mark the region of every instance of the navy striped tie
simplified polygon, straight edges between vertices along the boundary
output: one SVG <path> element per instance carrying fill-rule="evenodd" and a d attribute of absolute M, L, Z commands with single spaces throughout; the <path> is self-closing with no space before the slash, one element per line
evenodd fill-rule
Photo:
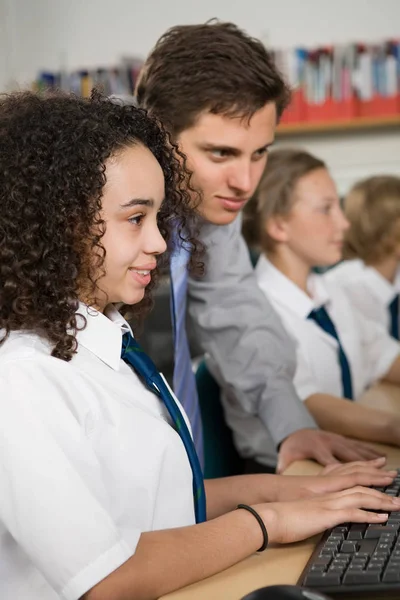
<path fill-rule="evenodd" d="M 146 354 L 130 333 L 123 334 L 121 357 L 125 362 L 131 365 L 138 374 L 144 381 L 148 389 L 160 397 L 164 403 L 168 411 L 178 433 L 185 447 L 192 470 L 193 474 L 193 492 L 196 520 L 197 524 L 206 520 L 206 501 L 203 476 L 202 471 L 189 430 L 178 406 L 164 381 L 150 357 Z"/>
<path fill-rule="evenodd" d="M 390 325 L 390 335 L 399 341 L 399 297 L 398 293 L 389 305 Z"/>
<path fill-rule="evenodd" d="M 189 252 L 182 244 L 176 245 L 175 251 L 171 257 L 171 309 L 174 334 L 174 362 L 173 385 L 174 392 L 184 408 L 191 424 L 194 442 L 201 466 L 204 466 L 204 450 L 202 425 L 200 408 L 195 378 L 192 368 L 189 346 L 186 330 L 186 301 L 188 278 L 187 266 L 190 256 Z"/>
<path fill-rule="evenodd" d="M 314 321 L 327 333 L 337 340 L 338 344 L 338 356 L 341 370 L 341 374 L 343 391 L 343 397 L 353 400 L 353 393 L 350 366 L 334 324 L 327 312 L 325 308 L 322 306 L 319 308 L 311 311 L 307 318 Z"/>

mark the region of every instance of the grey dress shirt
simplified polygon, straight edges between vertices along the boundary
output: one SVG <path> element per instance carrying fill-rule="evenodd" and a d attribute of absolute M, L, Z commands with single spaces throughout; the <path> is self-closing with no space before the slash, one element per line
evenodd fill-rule
<path fill-rule="evenodd" d="M 297 395 L 292 382 L 296 367 L 294 346 L 284 329 L 279 317 L 258 287 L 246 244 L 240 232 L 241 219 L 237 218 L 232 224 L 225 226 L 206 224 L 202 227 L 201 238 L 207 248 L 205 258 L 205 275 L 201 278 L 189 278 L 188 293 L 188 319 L 194 337 L 201 351 L 205 353 L 208 367 L 223 391 L 222 397 L 227 421 L 233 431 L 236 445 L 241 455 L 270 466 L 276 463 L 276 449 L 280 442 L 296 430 L 317 427 L 315 422 Z"/>

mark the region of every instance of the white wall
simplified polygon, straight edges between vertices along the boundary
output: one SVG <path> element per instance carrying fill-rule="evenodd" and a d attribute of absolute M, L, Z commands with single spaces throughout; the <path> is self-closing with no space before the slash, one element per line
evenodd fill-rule
<path fill-rule="evenodd" d="M 400 1 L 393 0 L 236 0 L 119 0 L 0 0 L 8 9 L 13 31 L 9 32 L 9 42 L 12 46 L 12 74 L 18 82 L 30 81 L 40 68 L 57 68 L 64 64 L 71 68 L 114 63 L 123 55 L 137 54 L 145 56 L 156 40 L 168 27 L 178 23 L 192 23 L 204 21 L 213 17 L 234 21 L 252 34 L 262 38 L 274 46 L 308 45 L 396 36 L 400 33 Z"/>
<path fill-rule="evenodd" d="M 400 36 L 400 0 L 282 0 L 200 0 L 0 0 L 0 90 L 29 84 L 40 69 L 92 67 L 117 63 L 122 56 L 145 56 L 157 39 L 168 27 L 178 23 L 196 23 L 214 17 L 235 22 L 274 47 L 322 44 L 359 40 L 374 40 Z M 373 134 L 353 134 L 346 136 L 294 140 L 297 145 L 302 144 L 323 156 L 332 167 L 343 192 L 356 177 L 377 170 L 394 170 L 400 174 L 400 135 L 396 132 Z"/>
<path fill-rule="evenodd" d="M 396 129 L 368 132 L 352 131 L 348 134 L 341 133 L 336 135 L 320 136 L 305 136 L 289 138 L 285 138 L 276 145 L 303 147 L 310 152 L 323 159 L 329 167 L 335 179 L 340 193 L 344 195 L 355 182 L 365 177 L 377 174 L 395 174 L 400 176 L 400 126 Z"/>
<path fill-rule="evenodd" d="M 10 22 L 10 16 L 8 8 L 8 0 L 0 0 L 0 92 L 4 91 L 7 87 L 7 83 L 11 81 L 13 74 L 11 71 L 11 65 L 10 61 L 13 50 L 12 37 L 14 28 Z"/>

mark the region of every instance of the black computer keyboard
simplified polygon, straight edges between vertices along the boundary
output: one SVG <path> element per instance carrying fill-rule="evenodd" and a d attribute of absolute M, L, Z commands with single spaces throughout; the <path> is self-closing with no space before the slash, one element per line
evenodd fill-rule
<path fill-rule="evenodd" d="M 325 593 L 330 597 L 353 598 L 400 597 L 400 511 L 390 512 L 387 523 L 372 525 L 349 523 L 338 526 L 325 532 L 308 562 L 299 580 L 299 585 Z M 385 488 L 374 488 L 393 496 L 400 496 L 400 469 L 391 485 Z"/>

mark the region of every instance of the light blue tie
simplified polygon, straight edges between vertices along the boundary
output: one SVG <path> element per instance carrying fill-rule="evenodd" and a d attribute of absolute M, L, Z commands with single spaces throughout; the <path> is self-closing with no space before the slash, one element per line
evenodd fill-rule
<path fill-rule="evenodd" d="M 174 392 L 183 406 L 191 424 L 194 442 L 201 466 L 204 467 L 203 435 L 200 408 L 194 373 L 192 369 L 189 345 L 186 332 L 186 301 L 188 278 L 187 266 L 190 258 L 190 253 L 181 242 L 177 242 L 171 258 L 171 308 L 174 337 L 174 362 L 173 385 Z"/>

